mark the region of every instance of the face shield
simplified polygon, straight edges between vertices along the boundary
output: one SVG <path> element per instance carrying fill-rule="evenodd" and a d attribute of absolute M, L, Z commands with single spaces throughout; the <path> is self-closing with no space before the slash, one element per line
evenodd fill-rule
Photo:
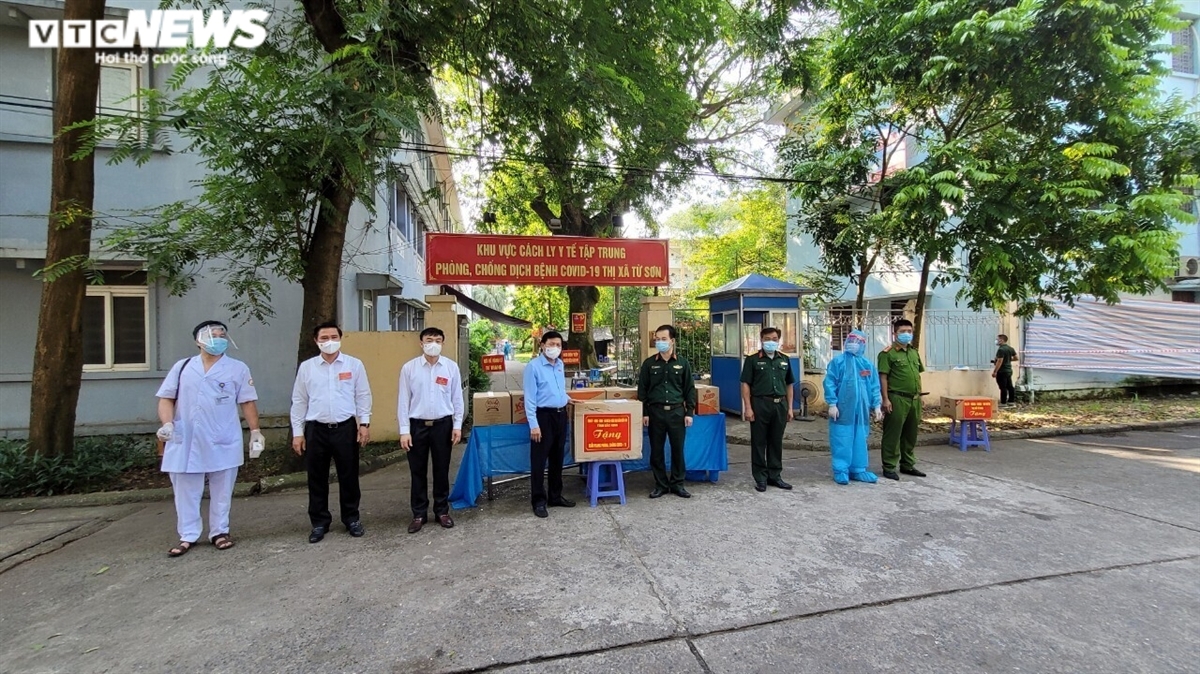
<path fill-rule="evenodd" d="M 235 342 L 229 338 L 227 330 L 225 326 L 217 324 L 210 324 L 200 328 L 196 336 L 196 341 L 204 350 L 212 355 L 220 355 L 224 353 L 228 347 L 238 348 Z"/>
<path fill-rule="evenodd" d="M 854 330 L 844 339 L 844 352 L 859 356 L 865 352 L 867 342 L 865 334 L 858 330 Z"/>

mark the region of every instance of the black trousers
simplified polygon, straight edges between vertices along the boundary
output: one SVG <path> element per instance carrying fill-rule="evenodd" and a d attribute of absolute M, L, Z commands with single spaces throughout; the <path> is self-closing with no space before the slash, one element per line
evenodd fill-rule
<path fill-rule="evenodd" d="M 453 420 L 451 415 L 435 420 L 410 419 L 412 445 L 407 456 L 411 479 L 410 502 L 414 518 L 428 519 L 429 498 L 428 493 L 428 465 L 432 459 L 434 513 L 437 517 L 449 513 L 448 497 L 450 489 L 448 473 L 450 466 L 452 447 Z"/>
<path fill-rule="evenodd" d="M 306 444 L 305 455 L 308 478 L 309 502 L 308 512 L 313 527 L 329 527 L 333 520 L 328 506 L 329 488 L 329 472 L 331 460 L 336 468 L 338 479 L 340 514 L 342 522 L 346 524 L 359 520 L 360 489 L 359 482 L 359 466 L 360 450 L 357 440 L 357 423 L 353 417 L 333 427 L 323 423 L 311 421 L 306 423 L 304 435 Z"/>
<path fill-rule="evenodd" d="M 686 430 L 685 423 L 685 411 L 682 404 L 666 406 L 656 403 L 645 403 L 645 413 L 649 420 L 648 432 L 650 447 L 650 465 L 657 488 L 666 491 L 683 487 L 686 475 L 684 448 Z M 665 460 L 665 444 L 669 437 L 671 448 L 671 470 L 668 476 Z"/>
<path fill-rule="evenodd" d="M 998 372 L 996 375 L 996 381 L 1000 389 L 1000 404 L 1015 403 L 1015 387 L 1013 383 L 1013 376 L 1011 372 Z"/>
<path fill-rule="evenodd" d="M 565 408 L 556 410 L 544 408 L 538 408 L 536 414 L 542 437 L 541 441 L 531 441 L 530 450 L 531 472 L 531 502 L 534 507 L 561 499 L 563 486 L 562 476 L 567 427 L 567 413 Z M 547 463 L 549 467 L 548 482 L 548 494 L 544 480 Z"/>

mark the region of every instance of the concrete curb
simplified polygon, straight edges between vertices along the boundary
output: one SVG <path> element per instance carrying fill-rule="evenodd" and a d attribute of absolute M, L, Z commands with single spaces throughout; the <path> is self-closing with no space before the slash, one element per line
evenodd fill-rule
<path fill-rule="evenodd" d="M 173 500 L 173 491 L 170 487 L 149 489 L 16 499 L 0 499 L 0 512 L 7 512 L 57 508 L 103 506 Z M 244 497 L 264 493 L 269 493 L 307 486 L 307 473 L 299 472 L 289 474 L 266 477 L 257 482 L 240 482 L 235 485 L 234 497 Z M 406 459 L 406 452 L 401 450 L 360 460 L 360 474 L 367 474 Z"/>
<path fill-rule="evenodd" d="M 1142 430 L 1152 430 L 1200 424 L 1200 418 L 1160 421 L 1132 422 L 1125 424 L 1105 424 L 1027 429 L 999 430 L 990 432 L 990 438 L 996 441 L 1005 440 L 1055 437 L 1088 433 L 1112 433 Z M 825 452 L 829 449 L 826 441 L 792 440 L 785 438 L 783 445 L 784 449 Z M 943 445 L 948 444 L 948 431 L 944 433 L 926 433 L 919 436 L 917 444 L 921 446 Z M 728 444 L 749 445 L 749 438 L 731 435 L 727 437 Z M 868 445 L 872 449 L 880 449 L 879 438 L 871 438 Z"/>

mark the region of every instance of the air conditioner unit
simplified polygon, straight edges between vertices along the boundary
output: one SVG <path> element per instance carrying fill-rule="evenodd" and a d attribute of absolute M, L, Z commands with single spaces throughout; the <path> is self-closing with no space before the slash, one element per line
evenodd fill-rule
<path fill-rule="evenodd" d="M 1196 278 L 1200 277 L 1200 257 L 1196 256 L 1182 256 L 1180 259 L 1180 264 L 1177 276 L 1188 278 Z"/>

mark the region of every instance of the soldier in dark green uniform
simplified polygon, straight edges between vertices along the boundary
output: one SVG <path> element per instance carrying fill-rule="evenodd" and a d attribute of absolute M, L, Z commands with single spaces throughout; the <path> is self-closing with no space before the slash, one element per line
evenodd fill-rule
<path fill-rule="evenodd" d="M 686 470 L 684 447 L 686 428 L 692 425 L 693 417 L 697 404 L 697 394 L 689 362 L 675 354 L 677 332 L 672 325 L 662 325 L 655 333 L 656 355 L 646 359 L 641 366 L 638 379 L 638 400 L 642 401 L 644 413 L 643 424 L 649 428 L 650 463 L 656 486 L 649 498 L 658 498 L 669 492 L 684 498 L 691 498 L 684 485 Z M 668 477 L 665 462 L 665 442 L 669 437 L 671 448 L 671 471 Z"/>
<path fill-rule="evenodd" d="M 768 484 L 789 491 L 793 486 L 781 479 L 782 461 L 782 442 L 786 423 L 793 420 L 793 405 L 795 376 L 791 369 L 788 355 L 779 351 L 780 331 L 768 326 L 761 331 L 762 350 L 745 358 L 740 378 L 742 402 L 746 420 L 751 422 L 752 472 L 756 490 L 762 493 Z"/>
<path fill-rule="evenodd" d="M 912 345 L 913 323 L 906 319 L 899 319 L 894 324 L 895 342 L 878 354 L 877 365 L 880 377 L 883 410 L 886 414 L 883 426 L 882 449 L 882 476 L 899 481 L 899 473 L 925 478 L 925 474 L 916 468 L 915 450 L 921 417 L 921 372 L 925 371 L 916 347 Z"/>

